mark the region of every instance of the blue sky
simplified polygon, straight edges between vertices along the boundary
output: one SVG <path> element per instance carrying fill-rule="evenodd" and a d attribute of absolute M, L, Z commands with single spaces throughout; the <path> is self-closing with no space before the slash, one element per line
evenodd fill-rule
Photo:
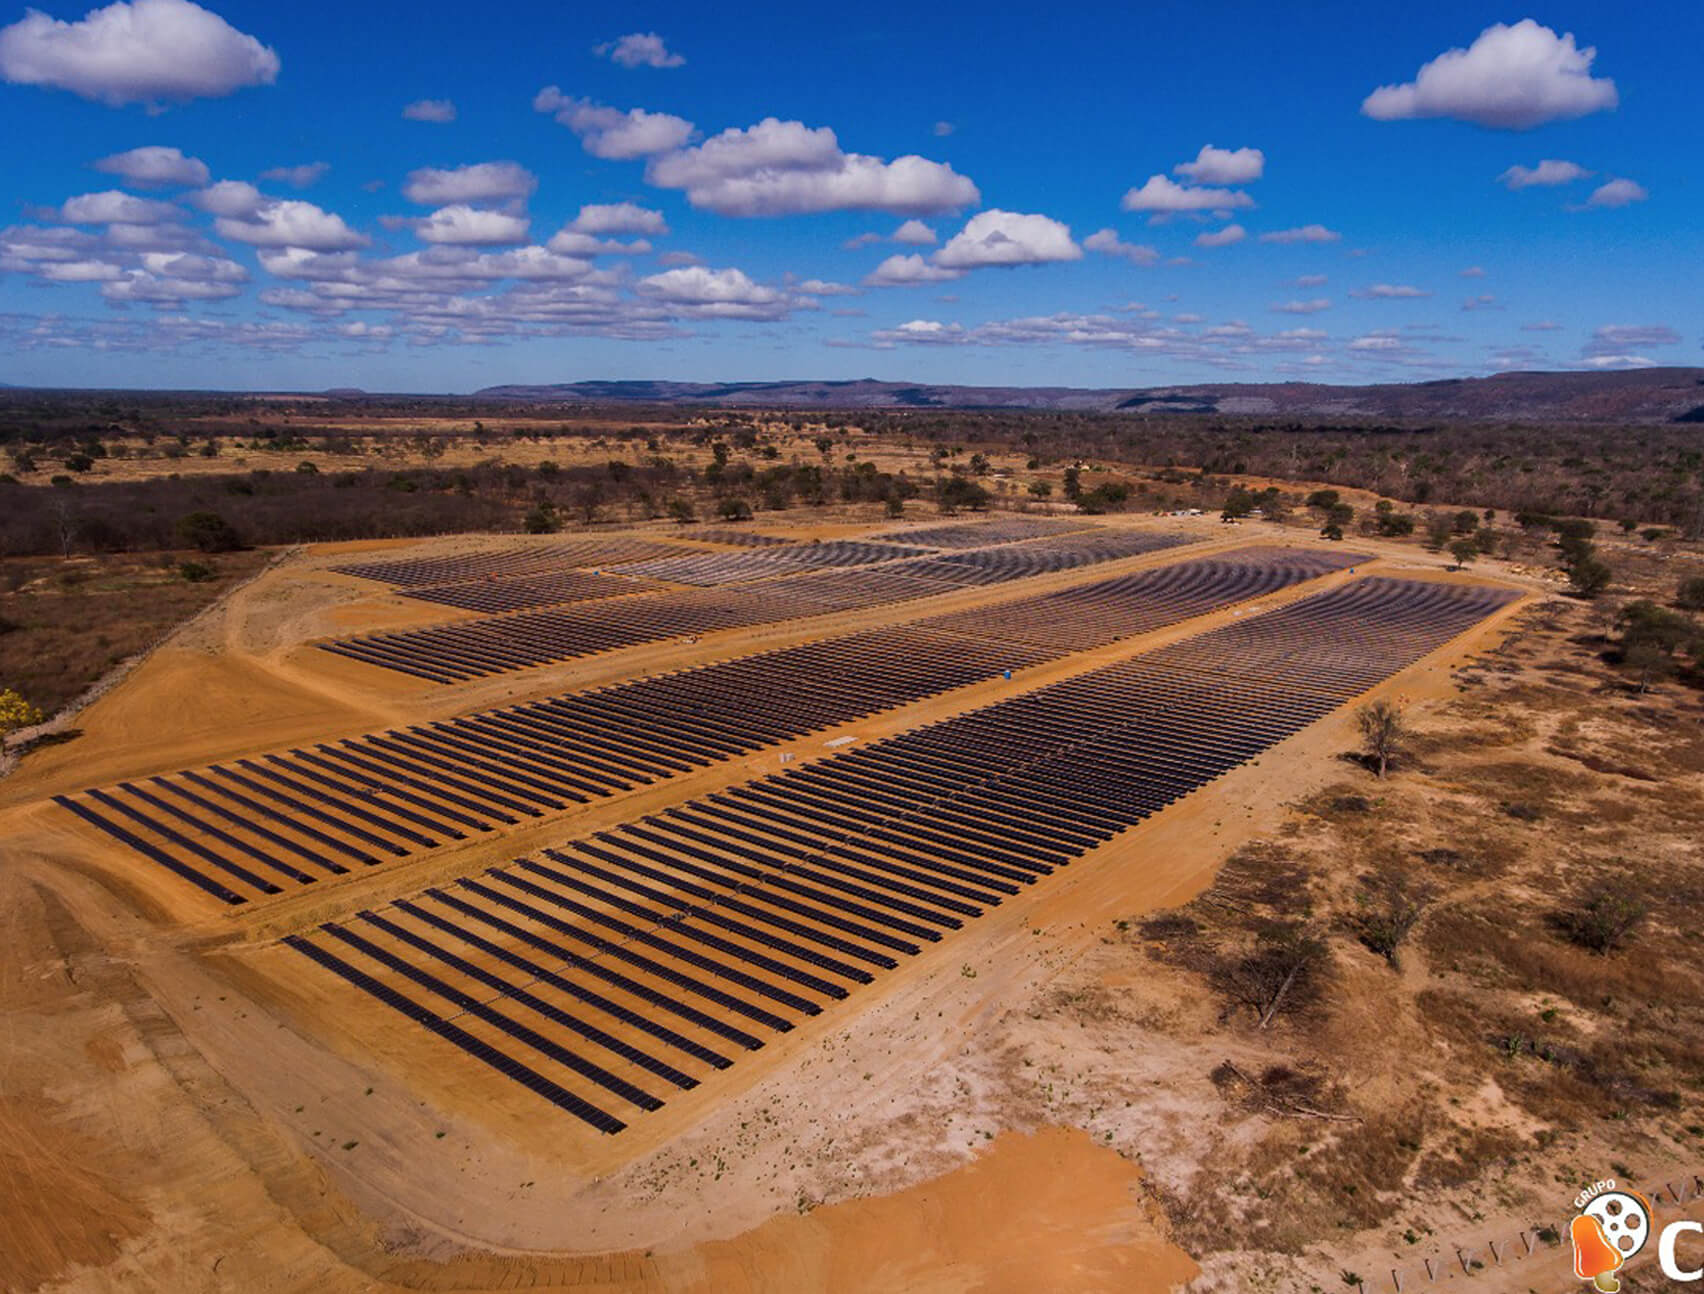
<path fill-rule="evenodd" d="M 1116 386 L 1195 381 L 1408 381 L 1512 369 L 1699 364 L 1704 231 L 1695 176 L 1704 121 L 1695 75 L 1704 18 L 1694 0 L 1504 9 L 1447 0 L 1427 5 L 1176 3 L 1020 7 L 625 5 L 272 4 L 134 0 L 98 8 L 50 1 L 41 11 L 0 10 L 0 106 L 10 139 L 0 241 L 0 382 L 49 385 L 463 391 L 502 382 L 880 377 L 908 381 Z"/>

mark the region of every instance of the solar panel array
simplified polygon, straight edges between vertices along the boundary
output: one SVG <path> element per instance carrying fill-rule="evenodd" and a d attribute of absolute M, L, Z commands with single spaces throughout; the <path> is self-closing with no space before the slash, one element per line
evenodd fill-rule
<path fill-rule="evenodd" d="M 933 629 L 1045 646 L 1062 651 L 1086 650 L 1218 609 L 1367 561 L 1364 553 L 1294 549 L 1279 546 L 1255 546 L 1220 555 L 1188 560 L 1019 600 L 988 605 L 932 617 L 926 623 Z"/>
<path fill-rule="evenodd" d="M 603 1132 L 618 1132 L 630 1119 L 824 1009 L 1123 831 L 1277 743 L 1480 621 L 1518 595 L 1510 591 L 1371 577 L 1232 625 L 869 746 L 690 802 L 319 929 L 286 942 L 334 973 Z"/>
<path fill-rule="evenodd" d="M 452 556 L 405 558 L 352 563 L 331 567 L 333 571 L 404 588 L 527 574 L 565 567 L 605 566 L 682 553 L 682 546 L 626 535 L 613 535 L 489 550 Z"/>
<path fill-rule="evenodd" d="M 1014 601 L 973 613 L 955 613 L 832 638 L 597 690 L 92 790 L 60 803 L 131 848 L 229 904 L 248 902 L 580 804 L 1054 658 L 1177 622 L 1338 569 L 1357 557 L 1337 552 L 1252 548 Z M 1044 627 L 1055 620 L 1054 642 Z"/>
<path fill-rule="evenodd" d="M 672 556 L 618 567 L 623 572 L 654 579 L 705 586 L 741 582 L 805 570 L 859 566 L 925 554 L 928 549 L 854 541 L 831 541 L 815 543 L 797 543 L 732 553 L 717 552 Z"/>
<path fill-rule="evenodd" d="M 896 565 L 893 569 L 926 578 L 946 579 L 965 584 L 990 584 L 1060 571 L 1141 554 L 1147 550 L 1142 532 L 1112 532 L 1097 530 L 969 551 L 954 552 Z"/>
<path fill-rule="evenodd" d="M 682 539 L 708 542 L 741 547 L 753 547 L 792 544 L 798 541 L 790 538 L 752 530 L 708 527 L 704 528 L 695 528 L 680 535 Z"/>
<path fill-rule="evenodd" d="M 594 600 L 656 590 L 664 586 L 653 580 L 581 569 L 572 569 L 524 575 L 400 589 L 402 596 L 491 614 L 564 603 Z"/>
<path fill-rule="evenodd" d="M 824 570 L 730 587 L 663 592 L 580 607 L 571 606 L 319 643 L 327 651 L 435 682 L 449 683 L 538 666 L 667 639 L 913 600 L 976 584 L 1014 580 L 1036 574 L 1145 554 L 1191 542 L 1188 536 L 1159 532 L 1130 532 L 1083 538 L 1068 536 L 915 564 L 906 560 L 847 570 Z M 991 553 L 1020 554 L 997 567 L 984 562 Z"/>
<path fill-rule="evenodd" d="M 880 537 L 888 541 L 944 549 L 964 549 L 1095 529 L 1093 524 L 1082 520 L 1021 517 L 1000 517 L 991 519 L 951 523 L 904 531 L 890 532 Z"/>

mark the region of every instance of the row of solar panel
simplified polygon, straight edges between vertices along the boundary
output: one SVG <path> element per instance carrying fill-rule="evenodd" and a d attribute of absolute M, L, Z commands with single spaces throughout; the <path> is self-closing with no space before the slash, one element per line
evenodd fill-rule
<path fill-rule="evenodd" d="M 701 550 L 695 545 L 662 542 L 630 535 L 611 535 L 479 551 L 474 553 L 437 557 L 390 559 L 342 564 L 331 570 L 404 588 L 527 574 L 573 567 L 598 567 Z"/>
<path fill-rule="evenodd" d="M 737 552 L 703 552 L 651 559 L 618 567 L 619 572 L 649 579 L 704 586 L 743 582 L 807 570 L 855 567 L 922 555 L 930 551 L 925 548 L 859 541 L 828 541 L 758 548 Z"/>
<path fill-rule="evenodd" d="M 537 606 L 596 600 L 658 590 L 663 586 L 659 581 L 623 574 L 575 569 L 520 576 L 398 589 L 403 597 L 490 614 L 520 610 Z"/>
<path fill-rule="evenodd" d="M 680 532 L 677 537 L 686 540 L 709 542 L 737 547 L 763 547 L 796 543 L 795 539 L 753 530 L 719 527 L 695 527 L 690 530 Z"/>
<path fill-rule="evenodd" d="M 965 522 L 952 522 L 922 528 L 889 532 L 876 537 L 886 541 L 944 549 L 966 549 L 1096 529 L 1093 523 L 1078 519 L 1055 519 L 1017 516 L 1004 516 Z"/>

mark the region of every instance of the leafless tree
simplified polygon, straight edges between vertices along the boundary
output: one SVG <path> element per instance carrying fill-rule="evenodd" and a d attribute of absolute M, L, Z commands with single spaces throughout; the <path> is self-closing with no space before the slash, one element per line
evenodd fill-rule
<path fill-rule="evenodd" d="M 53 496 L 49 508 L 63 558 L 71 558 L 78 527 L 77 511 L 62 491 Z"/>
<path fill-rule="evenodd" d="M 1382 779 L 1386 776 L 1389 764 L 1407 739 L 1408 731 L 1400 706 L 1390 700 L 1379 700 L 1362 707 L 1357 713 L 1357 722 L 1364 741 L 1368 758 L 1375 763 L 1377 776 Z"/>
<path fill-rule="evenodd" d="M 1417 924 L 1432 896 L 1426 888 L 1415 885 L 1404 875 L 1397 873 L 1366 879 L 1364 889 L 1357 897 L 1357 909 L 1350 922 L 1355 934 L 1368 949 L 1382 956 L 1392 968 L 1400 969 L 1399 948 Z"/>
<path fill-rule="evenodd" d="M 1274 921 L 1258 931 L 1253 950 L 1221 967 L 1220 980 L 1227 993 L 1254 1011 L 1258 1028 L 1265 1030 L 1282 1011 L 1298 1009 L 1316 998 L 1319 987 L 1319 975 L 1327 955 L 1327 945 L 1305 925 Z"/>

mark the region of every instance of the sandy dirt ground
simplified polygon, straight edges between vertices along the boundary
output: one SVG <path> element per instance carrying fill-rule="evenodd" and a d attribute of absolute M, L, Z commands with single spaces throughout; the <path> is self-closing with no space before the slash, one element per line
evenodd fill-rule
<path fill-rule="evenodd" d="M 182 641 L 170 643 L 83 716 L 80 740 L 39 753 L 0 786 L 0 907 L 6 927 L 0 981 L 6 1047 L 0 1063 L 0 1288 L 170 1289 L 1155 1290 L 1191 1279 L 1196 1266 L 1171 1243 L 1142 1168 L 1150 1156 L 1178 1166 L 1208 1110 L 1180 1104 L 1156 1122 L 1153 1091 L 1170 1056 L 1125 1037 L 1036 1066 L 1025 1032 L 1045 1015 L 1049 984 L 1096 953 L 1109 922 L 1187 900 L 1238 842 L 1280 827 L 1294 802 L 1331 778 L 1330 757 L 1350 743 L 1351 716 L 1341 711 L 1083 860 L 876 985 L 613 1140 L 562 1127 L 511 1085 L 469 1074 L 454 1052 L 375 1005 L 334 996 L 275 937 L 402 888 L 505 858 L 535 842 L 518 834 L 457 855 L 428 856 L 307 903 L 218 918 L 160 887 L 40 803 L 54 791 L 553 692 L 991 599 L 986 589 L 907 605 L 900 613 L 822 619 L 536 671 L 465 689 L 425 689 L 301 646 L 316 636 L 383 621 L 388 594 L 326 570 L 358 546 L 317 549 L 244 590 Z M 863 740 L 970 707 L 1227 620 L 1227 611 L 1005 683 L 981 685 L 848 728 Z M 1294 533 L 1199 520 L 1201 545 L 999 590 L 1000 598 Z M 1448 694 L 1451 665 L 1497 635 L 1510 610 L 1382 687 L 1422 707 Z M 772 768 L 780 748 L 735 766 L 647 790 L 660 804 Z M 1387 546 L 1382 568 L 1446 579 L 1442 560 Z M 625 797 L 596 810 L 615 822 L 648 805 Z M 599 824 L 591 815 L 545 829 L 558 838 Z M 824 733 L 796 744 L 802 759 L 823 754 Z M 1272 604 L 1319 590 L 1323 580 L 1263 601 Z M 363 554 L 423 545 L 358 545 Z"/>

